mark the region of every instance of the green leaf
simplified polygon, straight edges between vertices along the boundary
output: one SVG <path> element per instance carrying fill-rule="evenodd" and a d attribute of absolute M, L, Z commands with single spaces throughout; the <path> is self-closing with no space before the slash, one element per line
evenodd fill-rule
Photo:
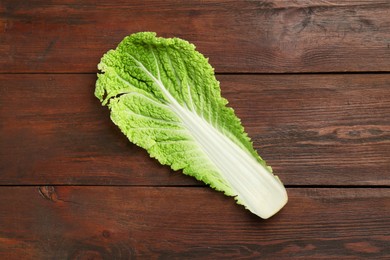
<path fill-rule="evenodd" d="M 283 185 L 257 153 L 233 109 L 226 106 L 228 102 L 221 96 L 219 84 L 214 75 L 214 71 L 204 56 L 195 50 L 195 46 L 181 39 L 156 37 L 154 32 L 141 32 L 126 37 L 115 50 L 108 50 L 97 67 L 101 72 L 96 83 L 95 95 L 102 103 L 110 108 L 112 121 L 117 125 L 130 141 L 147 150 L 151 157 L 156 158 L 161 164 L 168 165 L 174 170 L 180 170 L 208 184 L 215 189 L 235 197 L 238 203 L 243 205 L 252 212 L 263 218 L 269 218 L 287 203 L 287 194 Z"/>

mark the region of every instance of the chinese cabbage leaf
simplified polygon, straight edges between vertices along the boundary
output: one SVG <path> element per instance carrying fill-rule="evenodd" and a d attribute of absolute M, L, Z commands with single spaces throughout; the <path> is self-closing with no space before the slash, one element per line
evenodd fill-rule
<path fill-rule="evenodd" d="M 182 170 L 184 174 L 190 175 L 216 189 L 236 198 L 237 202 L 262 218 L 268 218 L 281 209 L 287 202 L 286 190 L 278 178 L 271 173 L 271 169 L 256 152 L 239 119 L 235 115 L 233 109 L 226 106 L 228 102 L 221 96 L 219 82 L 215 79 L 214 70 L 204 56 L 195 50 L 195 46 L 179 38 L 162 38 L 151 32 L 141 32 L 126 37 L 115 50 L 108 51 L 102 58 L 98 68 L 101 72 L 96 83 L 95 96 L 110 109 L 112 121 L 117 125 L 130 141 L 147 150 L 151 157 L 156 158 L 161 164 L 168 165 L 174 170 Z"/>

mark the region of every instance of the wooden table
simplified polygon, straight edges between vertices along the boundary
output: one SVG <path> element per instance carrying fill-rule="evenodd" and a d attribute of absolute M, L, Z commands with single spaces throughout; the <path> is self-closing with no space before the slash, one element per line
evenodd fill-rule
<path fill-rule="evenodd" d="M 389 0 L 299 1 L 123 1 L 27 1 L 1 0 L 0 8 L 0 259 L 11 259 L 310 259 L 390 259 L 390 4 Z M 140 31 L 155 31 L 161 36 L 170 37 L 177 36 L 193 42 L 215 68 L 223 93 L 242 121 L 255 146 L 287 186 L 290 201 L 280 213 L 268 220 L 258 218 L 228 198 L 191 178 L 160 165 L 143 150 L 130 143 L 110 121 L 108 112 L 93 95 L 98 63 L 102 54 L 116 46 L 124 36 Z"/>

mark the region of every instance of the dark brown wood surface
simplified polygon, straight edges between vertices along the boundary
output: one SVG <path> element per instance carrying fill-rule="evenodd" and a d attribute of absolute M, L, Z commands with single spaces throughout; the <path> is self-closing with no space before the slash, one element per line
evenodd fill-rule
<path fill-rule="evenodd" d="M 0 191 L 0 201 L 5 201 L 0 217 L 3 225 L 0 240 L 0 253 L 3 259 L 39 259 L 43 257 L 49 259 L 130 259 L 134 258 L 149 259 L 215 259 L 219 258 L 268 259 L 390 259 L 390 250 L 388 246 L 390 217 L 386 209 L 390 208 L 390 189 L 320 189 L 300 188 L 289 189 L 290 202 L 278 215 L 268 220 L 262 220 L 235 204 L 233 200 L 209 189 L 182 187 L 159 188 L 153 187 L 35 187 L 3 187 Z"/>
<path fill-rule="evenodd" d="M 209 57 L 218 72 L 311 72 L 334 71 L 390 71 L 390 4 L 389 0 L 299 1 L 234 1 L 230 0 L 196 1 L 158 1 L 154 0 L 142 1 L 97 1 L 93 0 L 75 1 L 26 1 L 2 0 L 0 27 L 0 72 L 94 72 L 101 55 L 109 49 L 114 48 L 123 37 L 136 31 L 155 31 L 164 36 L 174 36 L 181 37 L 195 43 L 200 51 Z"/>
<path fill-rule="evenodd" d="M 273 166 L 274 170 L 287 185 L 390 185 L 389 171 L 390 135 L 390 74 L 370 75 L 364 74 L 337 75 L 218 75 L 224 96 L 229 100 L 261 155 Z M 111 121 L 108 112 L 93 95 L 96 75 L 73 74 L 67 75 L 27 74 L 21 75 L 0 75 L 0 96 L 2 125 L 0 135 L 7 137 L 0 144 L 0 167 L 4 172 L 0 177 L 0 184 L 62 184 L 169 185 L 197 185 L 196 181 L 159 165 L 157 161 L 148 157 L 146 152 L 130 143 Z"/>
<path fill-rule="evenodd" d="M 390 2 L 386 0 L 302 1 L 122 1 L 63 0 L 59 1 L 21 1 L 1 0 L 0 9 L 0 259 L 309 259 L 390 259 Z M 289 201 L 285 208 L 271 219 L 262 220 L 228 198 L 191 178 L 160 165 L 143 150 L 130 143 L 110 121 L 108 112 L 93 95 L 96 78 L 96 65 L 103 53 L 112 48 L 125 36 L 138 31 L 155 31 L 162 36 L 177 36 L 195 43 L 199 51 L 205 54 L 216 69 L 223 93 L 241 119 L 256 148 L 287 186 Z"/>

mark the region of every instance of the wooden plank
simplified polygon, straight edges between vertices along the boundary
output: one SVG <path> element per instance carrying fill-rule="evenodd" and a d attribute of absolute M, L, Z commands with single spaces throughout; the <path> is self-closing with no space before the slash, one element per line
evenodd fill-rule
<path fill-rule="evenodd" d="M 390 215 L 386 209 L 390 208 L 390 189 L 289 189 L 290 200 L 286 207 L 277 215 L 267 220 L 262 220 L 220 193 L 204 188 L 98 187 L 0 187 L 0 258 L 5 259 L 136 259 L 230 259 L 239 257 L 250 259 L 389 259 L 390 226 Z"/>
<path fill-rule="evenodd" d="M 97 63 L 104 52 L 116 46 L 123 37 L 137 31 L 156 31 L 162 36 L 168 37 L 177 36 L 188 40 L 196 44 L 199 50 L 207 56 L 218 72 L 302 72 L 347 71 L 390 71 L 390 2 L 383 0 L 363 1 L 351 0 L 337 1 L 333 0 L 289 1 L 276 0 L 264 1 L 180 1 L 176 0 L 166 1 L 94 1 L 90 0 L 78 1 L 25 1 L 3 0 L 0 4 L 0 72 L 95 72 Z"/>
<path fill-rule="evenodd" d="M 218 75 L 224 96 L 229 100 L 260 153 L 273 167 L 275 172 L 288 185 L 390 185 L 389 171 L 390 143 L 390 94 L 389 90 L 390 75 L 281 75 L 277 76 L 257 75 Z M 175 173 L 148 157 L 147 153 L 129 142 L 109 119 L 109 112 L 93 97 L 95 75 L 0 75 L 0 184 L 36 184 L 155 185 L 200 185 L 196 181 L 179 173 Z"/>

